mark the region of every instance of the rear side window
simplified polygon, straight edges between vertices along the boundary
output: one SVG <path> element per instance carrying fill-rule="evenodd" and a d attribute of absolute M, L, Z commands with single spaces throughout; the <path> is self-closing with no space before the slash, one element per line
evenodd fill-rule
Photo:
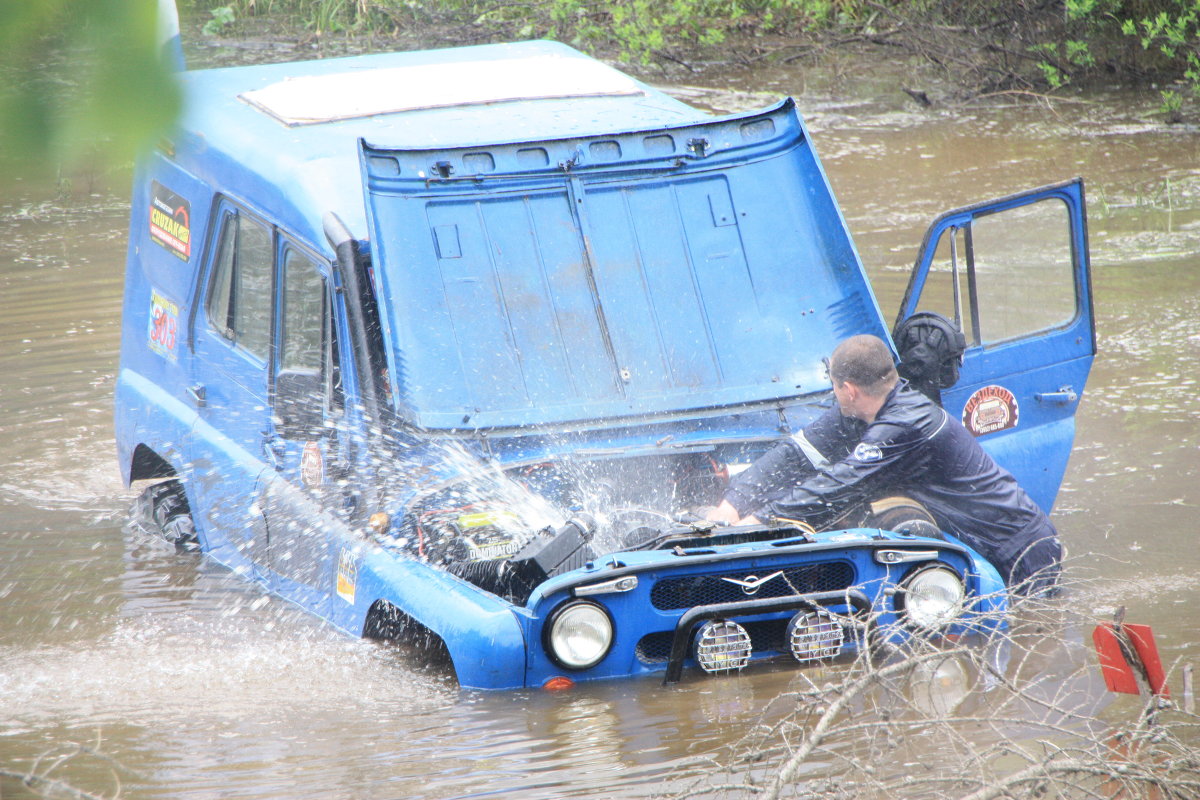
<path fill-rule="evenodd" d="M 271 229 L 259 222 L 237 211 L 224 214 L 218 236 L 218 248 L 206 308 L 210 322 L 223 336 L 264 361 L 268 358 L 270 350 L 273 279 L 273 241 Z"/>

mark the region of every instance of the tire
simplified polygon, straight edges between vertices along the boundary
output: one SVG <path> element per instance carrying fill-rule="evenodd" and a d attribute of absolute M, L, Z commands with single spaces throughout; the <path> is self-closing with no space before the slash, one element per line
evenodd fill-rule
<path fill-rule="evenodd" d="M 170 480 L 149 486 L 136 501 L 134 517 L 136 524 L 147 533 L 160 537 L 180 550 L 198 548 L 198 539 L 185 492 L 180 480 Z"/>
<path fill-rule="evenodd" d="M 879 500 L 871 504 L 869 514 L 863 524 L 864 527 L 874 527 L 909 535 L 940 539 L 944 538 L 935 520 L 925 507 L 916 501 L 902 496 L 894 496 Z"/>

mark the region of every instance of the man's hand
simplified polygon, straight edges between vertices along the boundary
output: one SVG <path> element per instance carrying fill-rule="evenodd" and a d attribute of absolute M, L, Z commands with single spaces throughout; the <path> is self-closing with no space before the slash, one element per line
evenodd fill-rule
<path fill-rule="evenodd" d="M 723 500 L 720 505 L 712 509 L 706 514 L 706 518 L 710 521 L 733 525 L 737 524 L 744 525 L 754 525 L 761 524 L 760 520 L 752 514 L 741 518 L 737 511 L 728 500 Z"/>
<path fill-rule="evenodd" d="M 728 500 L 723 500 L 718 506 L 709 510 L 705 517 L 710 521 L 726 524 L 736 524 L 739 520 L 741 516 Z"/>

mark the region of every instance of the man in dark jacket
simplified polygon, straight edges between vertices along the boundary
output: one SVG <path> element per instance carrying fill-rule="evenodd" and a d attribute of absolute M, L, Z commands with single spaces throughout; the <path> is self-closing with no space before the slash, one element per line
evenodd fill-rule
<path fill-rule="evenodd" d="M 961 423 L 898 377 L 889 347 L 880 338 L 862 334 L 845 340 L 833 352 L 828 367 L 838 405 L 818 418 L 800 433 L 779 443 L 732 480 L 721 504 L 709 517 L 724 522 L 751 522 L 771 516 L 805 520 L 819 525 L 851 507 L 861 506 L 889 495 L 903 494 L 923 504 L 941 528 L 967 543 L 995 565 L 1008 585 L 1020 592 L 1035 593 L 1057 582 L 1061 550 L 1054 525 L 1011 476 L 988 456 Z"/>

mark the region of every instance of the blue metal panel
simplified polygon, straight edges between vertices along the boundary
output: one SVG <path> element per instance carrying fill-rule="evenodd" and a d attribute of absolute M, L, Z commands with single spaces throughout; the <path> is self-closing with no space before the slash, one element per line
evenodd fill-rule
<path fill-rule="evenodd" d="M 610 134 L 603 138 L 490 145 L 485 150 L 413 150 L 364 145 L 362 160 L 383 321 L 400 412 L 422 428 L 513 427 L 677 412 L 790 398 L 827 388 L 821 360 L 843 336 L 861 331 L 887 335 L 849 237 L 792 103 L 786 101 L 768 110 L 665 131 Z M 663 138 L 672 142 L 672 154 L 664 159 L 650 142 Z M 521 166 L 531 148 L 547 155 L 532 169 Z M 781 194 L 770 190 L 781 182 L 807 191 Z M 469 173 L 482 162 L 492 172 Z"/>
<path fill-rule="evenodd" d="M 847 564 L 855 578 L 853 587 L 872 603 L 872 625 L 894 640 L 903 640 L 907 631 L 894 604 L 895 587 L 915 567 L 910 562 L 893 566 L 878 563 L 874 556 L 876 547 L 887 547 L 886 542 L 921 543 L 919 539 L 871 529 L 820 533 L 816 544 L 775 542 L 770 550 L 752 544 L 709 549 L 684 556 L 665 556 L 662 552 L 632 552 L 613 555 L 623 565 L 615 570 L 602 564 L 553 578 L 535 591 L 528 604 L 534 614 L 525 620 L 529 650 L 528 686 L 537 686 L 557 674 L 581 681 L 661 671 L 664 663 L 642 660 L 636 652 L 639 641 L 648 634 L 669 634 L 689 608 L 659 609 L 652 600 L 652 589 L 658 581 L 714 575 L 768 575 L 771 571 L 807 565 Z M 555 664 L 542 645 L 543 629 L 559 606 L 573 598 L 572 585 L 600 583 L 615 575 L 637 574 L 639 581 L 631 590 L 591 596 L 589 600 L 602 606 L 613 620 L 614 638 L 610 651 L 600 663 L 586 670 L 569 670 Z M 1002 580 L 990 563 L 949 535 L 948 542 L 927 540 L 929 547 L 940 550 L 939 561 L 963 575 L 975 606 L 949 634 L 970 630 L 988 632 L 1004 627 L 1007 598 Z M 737 616 L 737 622 L 775 620 L 781 628 L 795 611 Z M 833 600 L 828 607 L 841 614 L 852 610 L 845 600 Z M 753 658 L 777 656 L 779 652 L 758 652 Z M 717 551 L 734 555 L 740 551 L 742 558 L 724 558 Z"/>

